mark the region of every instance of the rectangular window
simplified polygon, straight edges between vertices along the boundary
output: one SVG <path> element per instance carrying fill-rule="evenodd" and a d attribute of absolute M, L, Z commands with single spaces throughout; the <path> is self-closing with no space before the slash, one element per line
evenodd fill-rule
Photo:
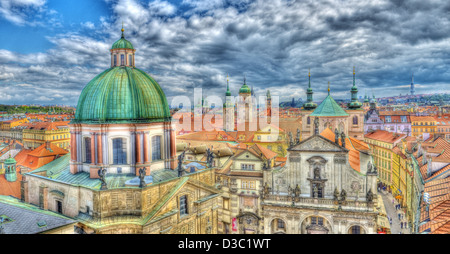
<path fill-rule="evenodd" d="M 180 198 L 180 216 L 183 216 L 188 214 L 188 213 L 187 196 L 185 195 L 181 197 Z"/>
<path fill-rule="evenodd" d="M 223 209 L 225 210 L 229 210 L 230 204 L 230 199 L 228 198 L 223 198 Z"/>
<path fill-rule="evenodd" d="M 91 163 L 91 138 L 85 138 L 85 163 Z"/>
<path fill-rule="evenodd" d="M 283 229 L 285 227 L 284 222 L 283 220 L 278 219 L 278 228 Z"/>
<path fill-rule="evenodd" d="M 122 53 L 121 55 L 121 66 L 124 66 L 125 64 L 125 57 Z"/>
<path fill-rule="evenodd" d="M 133 66 L 132 61 L 132 55 L 129 55 L 129 61 L 128 65 L 131 66 Z"/>
<path fill-rule="evenodd" d="M 256 189 L 255 185 L 255 181 L 247 181 L 243 180 L 241 185 L 242 189 Z"/>
<path fill-rule="evenodd" d="M 125 145 L 124 144 L 123 139 L 119 138 L 115 139 L 113 139 L 113 164 L 118 165 L 122 165 L 127 164 L 126 151 Z"/>
<path fill-rule="evenodd" d="M 152 138 L 152 161 L 157 161 L 162 159 L 161 156 L 161 136 L 155 136 L 153 137 Z"/>
<path fill-rule="evenodd" d="M 255 165 L 253 164 L 241 164 L 241 170 L 245 170 L 254 171 L 255 169 Z"/>
<path fill-rule="evenodd" d="M 117 66 L 117 55 L 114 55 L 114 66 Z"/>

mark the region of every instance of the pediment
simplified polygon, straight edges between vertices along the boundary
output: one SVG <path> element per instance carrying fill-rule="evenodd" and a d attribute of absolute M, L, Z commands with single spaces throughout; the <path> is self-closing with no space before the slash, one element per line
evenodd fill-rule
<path fill-rule="evenodd" d="M 256 160 L 260 161 L 261 159 L 253 154 L 247 151 L 245 152 L 244 152 L 240 154 L 235 157 L 235 160 Z"/>
<path fill-rule="evenodd" d="M 329 140 L 319 135 L 315 135 L 303 141 L 299 144 L 288 150 L 293 151 L 315 151 L 334 152 L 345 152 L 349 151 L 345 148 L 332 142 Z"/>

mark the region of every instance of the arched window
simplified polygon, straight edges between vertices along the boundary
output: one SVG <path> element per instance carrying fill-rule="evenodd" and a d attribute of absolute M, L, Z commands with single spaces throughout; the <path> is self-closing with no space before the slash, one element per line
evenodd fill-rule
<path fill-rule="evenodd" d="M 127 164 L 127 160 L 126 147 L 124 140 L 125 139 L 119 138 L 115 139 L 113 139 L 113 164 L 118 165 L 120 165 Z"/>
<path fill-rule="evenodd" d="M 271 223 L 271 233 L 281 234 L 286 233 L 286 226 L 285 222 L 281 219 L 273 219 Z"/>
<path fill-rule="evenodd" d="M 349 234 L 361 234 L 361 227 L 356 225 L 354 226 L 352 226 L 349 231 Z"/>
<path fill-rule="evenodd" d="M 353 118 L 353 125 L 358 125 L 358 118 L 359 117 L 355 116 Z"/>
<path fill-rule="evenodd" d="M 124 66 L 125 64 L 125 57 L 122 53 L 121 55 L 121 66 Z"/>
<path fill-rule="evenodd" d="M 86 139 L 85 137 L 85 163 L 91 163 L 91 138 L 87 137 Z"/>
<path fill-rule="evenodd" d="M 155 136 L 153 137 L 152 138 L 152 161 L 157 161 L 162 159 L 161 156 L 161 136 Z"/>

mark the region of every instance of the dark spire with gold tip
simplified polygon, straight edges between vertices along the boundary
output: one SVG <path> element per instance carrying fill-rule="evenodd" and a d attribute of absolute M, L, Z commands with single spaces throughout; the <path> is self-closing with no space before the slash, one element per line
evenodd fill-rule
<path fill-rule="evenodd" d="M 314 110 L 317 106 L 317 104 L 313 102 L 313 91 L 311 87 L 311 76 L 310 69 L 308 73 L 309 80 L 307 92 L 307 101 L 303 106 L 305 110 Z"/>
<path fill-rule="evenodd" d="M 351 101 L 348 105 L 348 108 L 351 109 L 359 109 L 362 107 L 362 103 L 358 101 L 357 94 L 358 94 L 358 90 L 356 84 L 356 76 L 355 67 L 353 67 L 353 85 L 351 89 Z"/>

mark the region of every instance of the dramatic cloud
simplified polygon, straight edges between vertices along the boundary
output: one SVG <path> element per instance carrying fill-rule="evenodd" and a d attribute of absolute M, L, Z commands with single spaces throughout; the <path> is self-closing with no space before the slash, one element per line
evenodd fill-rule
<path fill-rule="evenodd" d="M 94 21 L 81 24 L 84 28 L 94 32 L 83 34 L 71 31 L 47 39 L 55 45 L 45 53 L 23 54 L 0 49 L 0 83 L 9 88 L 3 90 L 6 102 L 28 103 L 62 103 L 75 105 L 82 88 L 93 78 L 109 66 L 109 48 L 114 41 L 120 38 L 120 29 L 123 21 L 125 26 L 125 35 L 133 44 L 136 49 L 136 66 L 147 72 L 157 80 L 169 98 L 182 94 L 193 95 L 193 87 L 202 87 L 206 95 L 225 95 L 226 77 L 229 73 L 232 93 L 236 95 L 246 75 L 248 85 L 253 86 L 257 95 L 263 95 L 269 88 L 272 95 L 279 95 L 282 101 L 306 97 L 305 90 L 308 80 L 308 68 L 311 68 L 315 100 L 319 101 L 325 97 L 329 80 L 333 96 L 339 99 L 349 99 L 352 82 L 352 68 L 356 65 L 359 96 L 374 92 L 376 96 L 408 93 L 411 75 L 414 71 L 417 93 L 446 92 L 450 78 L 450 2 L 446 0 L 420 1 L 383 0 L 369 1 L 352 0 L 342 1 L 336 0 L 294 1 L 282 0 L 264 1 L 210 0 L 206 1 L 184 0 L 177 6 L 166 1 L 108 0 L 111 10 L 110 17 L 99 17 L 100 26 L 94 25 Z M 0 14 L 5 15 L 4 9 L 13 10 L 18 3 L 43 3 L 34 5 L 28 4 L 28 8 L 41 8 L 45 1 L 23 1 L 1 1 Z M 17 20 L 26 20 L 25 16 L 18 15 Z M 32 84 L 33 89 L 18 84 Z M 9 18 L 11 22 L 21 23 Z"/>

